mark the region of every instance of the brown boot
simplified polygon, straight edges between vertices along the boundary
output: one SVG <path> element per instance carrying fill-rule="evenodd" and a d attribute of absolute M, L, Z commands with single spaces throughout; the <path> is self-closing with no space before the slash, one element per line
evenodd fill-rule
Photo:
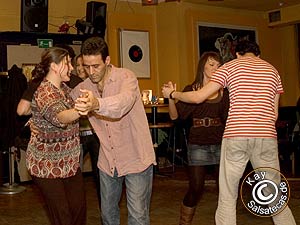
<path fill-rule="evenodd" d="M 196 207 L 188 207 L 183 204 L 181 206 L 180 218 L 179 225 L 191 225 L 192 220 L 195 212 Z"/>

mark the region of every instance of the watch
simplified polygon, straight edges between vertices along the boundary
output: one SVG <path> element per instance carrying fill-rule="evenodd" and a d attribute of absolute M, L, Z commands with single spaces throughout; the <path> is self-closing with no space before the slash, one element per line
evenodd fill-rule
<path fill-rule="evenodd" d="M 169 95 L 169 99 L 175 100 L 174 99 L 172 95 L 175 91 L 176 90 L 174 90 L 172 91 L 171 91 Z"/>

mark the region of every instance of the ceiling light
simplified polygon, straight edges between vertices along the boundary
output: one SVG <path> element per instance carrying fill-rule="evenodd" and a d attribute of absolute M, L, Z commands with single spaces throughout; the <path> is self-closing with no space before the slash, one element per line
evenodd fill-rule
<path fill-rule="evenodd" d="M 142 0 L 142 5 L 146 6 L 153 5 L 157 5 L 158 4 L 158 0 Z"/>

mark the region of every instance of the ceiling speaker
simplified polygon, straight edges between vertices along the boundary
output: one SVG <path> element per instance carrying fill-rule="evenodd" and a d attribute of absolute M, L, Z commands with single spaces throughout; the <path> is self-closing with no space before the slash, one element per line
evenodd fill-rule
<path fill-rule="evenodd" d="M 281 20 L 281 11 L 279 10 L 275 11 L 273 11 L 268 13 L 269 19 L 269 23 L 278 22 L 282 21 Z"/>
<path fill-rule="evenodd" d="M 86 22 L 92 25 L 92 26 L 95 30 L 94 34 L 95 33 L 99 34 L 102 38 L 103 37 L 105 36 L 106 24 L 106 14 L 107 4 L 103 2 L 102 2 L 91 1 L 87 3 L 86 10 Z"/>
<path fill-rule="evenodd" d="M 20 21 L 21 27 L 21 31 L 30 32 L 38 32 L 47 33 L 48 31 L 48 0 L 22 0 L 21 3 L 21 23 Z"/>

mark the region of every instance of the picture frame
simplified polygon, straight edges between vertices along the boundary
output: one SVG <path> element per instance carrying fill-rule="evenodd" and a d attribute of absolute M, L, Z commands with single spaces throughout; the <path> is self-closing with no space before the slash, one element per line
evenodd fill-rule
<path fill-rule="evenodd" d="M 32 72 L 36 66 L 38 64 L 34 63 L 22 63 L 22 71 L 25 76 L 27 80 L 27 82 L 31 81 L 32 79 Z"/>
<path fill-rule="evenodd" d="M 121 67 L 127 68 L 134 72 L 137 78 L 150 78 L 150 63 L 149 40 L 149 32 L 147 31 L 133 30 L 119 29 L 120 47 L 120 61 Z"/>
<path fill-rule="evenodd" d="M 257 41 L 256 29 L 253 27 L 248 27 L 228 25 L 221 24 L 203 23 L 199 22 L 197 26 L 198 26 L 198 36 L 199 54 L 200 57 L 203 52 L 210 51 L 214 51 L 219 53 L 224 63 L 229 61 L 235 58 L 235 47 L 239 41 L 247 39 L 245 40 Z"/>
<path fill-rule="evenodd" d="M 147 104 L 151 102 L 152 100 L 152 90 L 142 90 L 141 96 L 142 94 L 142 100 L 144 104 Z"/>

